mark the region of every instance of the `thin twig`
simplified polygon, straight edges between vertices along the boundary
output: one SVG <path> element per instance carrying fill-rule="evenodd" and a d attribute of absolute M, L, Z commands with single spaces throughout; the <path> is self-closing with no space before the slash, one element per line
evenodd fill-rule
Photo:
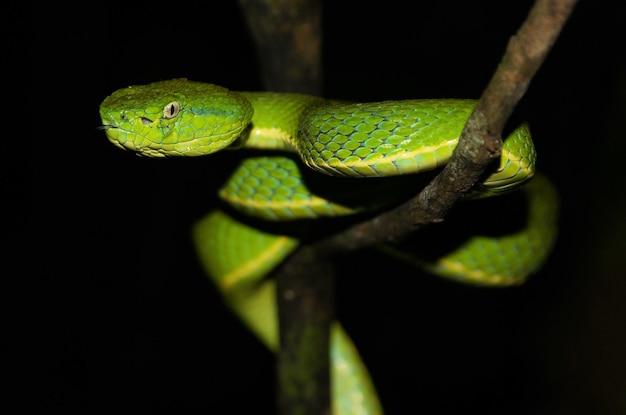
<path fill-rule="evenodd" d="M 556 40 L 572 11 L 577 0 L 537 0 L 516 35 L 511 38 L 503 58 L 467 122 L 451 159 L 442 171 L 415 197 L 398 207 L 317 243 L 317 250 L 324 251 L 352 250 L 384 242 L 395 242 L 426 225 L 442 221 L 447 213 L 468 189 L 472 187 L 494 159 L 500 156 L 502 144 L 501 135 L 505 124 Z"/>

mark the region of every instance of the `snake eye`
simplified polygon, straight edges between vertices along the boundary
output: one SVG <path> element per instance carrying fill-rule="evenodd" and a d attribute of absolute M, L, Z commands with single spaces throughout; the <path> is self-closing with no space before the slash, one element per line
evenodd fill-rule
<path fill-rule="evenodd" d="M 169 103 L 163 108 L 163 114 L 166 119 L 170 119 L 175 117 L 179 114 L 180 110 L 180 105 L 177 101 L 173 101 Z"/>

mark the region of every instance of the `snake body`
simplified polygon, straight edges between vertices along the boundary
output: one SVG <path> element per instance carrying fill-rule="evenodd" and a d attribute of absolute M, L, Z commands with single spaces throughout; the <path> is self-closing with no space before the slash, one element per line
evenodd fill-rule
<path fill-rule="evenodd" d="M 251 149 L 219 191 L 219 196 L 237 215 L 221 209 L 210 212 L 194 227 L 194 237 L 199 259 L 231 308 L 268 348 L 276 351 L 278 340 L 274 283 L 265 276 L 299 245 L 299 236 L 267 227 L 295 221 L 314 221 L 322 217 L 346 216 L 398 202 L 405 192 L 389 186 L 389 181 L 417 175 L 445 165 L 454 150 L 463 127 L 475 105 L 475 101 L 452 99 L 388 101 L 372 103 L 335 104 L 319 97 L 298 94 L 263 92 L 236 92 L 211 84 L 176 79 L 117 90 L 101 103 L 100 114 L 106 135 L 114 145 L 151 157 L 180 156 L 202 156 L 228 149 Z M 500 162 L 475 189 L 475 194 L 490 196 L 521 188 L 525 194 L 528 214 L 525 226 L 509 234 L 495 237 L 475 236 L 461 244 L 447 257 L 425 260 L 417 259 L 411 249 L 389 251 L 399 258 L 418 263 L 436 274 L 472 284 L 501 286 L 519 284 L 542 265 L 550 251 L 556 235 L 557 196 L 550 182 L 535 171 L 536 154 L 527 124 L 521 124 L 505 139 Z M 333 406 L 336 414 L 376 414 L 382 412 L 375 390 L 354 346 L 338 322 L 331 331 L 331 352 Z"/>

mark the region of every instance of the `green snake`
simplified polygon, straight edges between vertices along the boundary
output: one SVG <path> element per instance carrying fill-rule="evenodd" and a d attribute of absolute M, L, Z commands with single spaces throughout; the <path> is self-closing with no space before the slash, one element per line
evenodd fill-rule
<path fill-rule="evenodd" d="M 407 177 L 413 180 L 446 164 L 452 154 L 464 125 L 476 103 L 472 100 L 448 99 L 387 101 L 370 103 L 336 103 L 314 96 L 291 93 L 255 92 L 235 92 L 219 86 L 182 79 L 174 79 L 140 86 L 133 86 L 117 90 L 101 102 L 100 113 L 106 137 L 115 145 L 151 157 L 180 156 L 202 156 L 229 149 L 241 151 L 242 159 L 218 193 L 225 207 L 211 211 L 195 225 L 193 232 L 199 260 L 232 309 L 269 349 L 276 351 L 278 342 L 274 281 L 266 277 L 300 244 L 300 235 L 289 233 L 287 224 L 317 223 L 321 220 L 348 217 L 392 206 L 407 196 L 402 184 L 394 187 L 393 183 Z M 472 191 L 474 198 L 510 193 L 519 188 L 525 195 L 526 213 L 525 226 L 505 235 L 475 235 L 441 258 L 418 259 L 410 248 L 401 250 L 382 247 L 391 254 L 417 264 L 438 275 L 475 285 L 504 286 L 520 284 L 541 267 L 549 254 L 557 233 L 557 194 L 549 181 L 535 170 L 536 154 L 528 126 L 522 123 L 504 140 L 501 160 Z M 335 414 L 380 414 L 382 410 L 375 388 L 350 338 L 337 321 L 331 331 L 331 369 L 333 408 Z"/>

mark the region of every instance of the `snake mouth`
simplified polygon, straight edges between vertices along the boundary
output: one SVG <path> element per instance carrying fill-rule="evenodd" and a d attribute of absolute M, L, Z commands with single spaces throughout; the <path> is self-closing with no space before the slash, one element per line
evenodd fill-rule
<path fill-rule="evenodd" d="M 146 155 L 152 157 L 164 157 L 167 155 L 157 149 L 151 147 L 150 145 L 146 146 L 145 143 L 150 143 L 150 141 L 145 137 L 137 133 L 112 124 L 103 124 L 99 129 L 103 130 L 109 141 L 117 147 L 126 150 L 130 150 L 136 152 L 141 155 Z M 145 144 L 138 145 L 138 143 L 143 143 Z"/>
<path fill-rule="evenodd" d="M 115 144 L 118 140 L 119 135 L 120 131 L 124 131 L 128 134 L 129 132 L 123 129 L 122 128 L 112 124 L 104 124 L 96 128 L 100 130 L 104 131 L 107 138 Z"/>
<path fill-rule="evenodd" d="M 143 156 L 160 158 L 174 156 L 201 156 L 211 154 L 229 146 L 238 138 L 240 131 L 230 132 L 219 134 L 210 134 L 205 136 L 195 137 L 184 142 L 170 143 L 163 143 L 154 141 L 147 136 L 131 130 L 112 124 L 104 124 L 98 128 L 103 130 L 109 141 L 119 148 L 133 151 Z"/>

